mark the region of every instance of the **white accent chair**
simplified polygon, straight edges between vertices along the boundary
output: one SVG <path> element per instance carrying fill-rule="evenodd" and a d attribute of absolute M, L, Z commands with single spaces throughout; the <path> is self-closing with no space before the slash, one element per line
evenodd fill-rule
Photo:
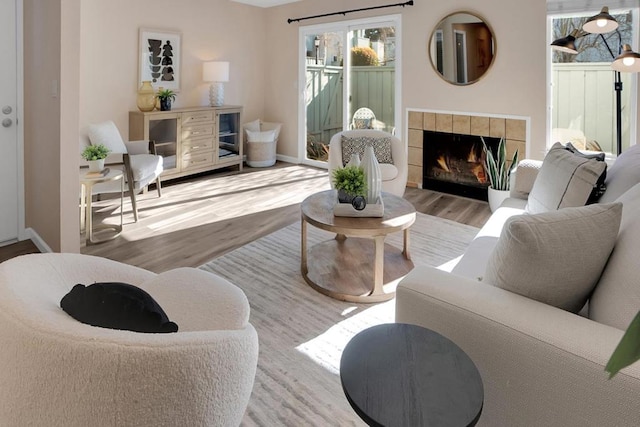
<path fill-rule="evenodd" d="M 241 422 L 253 388 L 258 356 L 258 336 L 249 321 L 250 307 L 242 290 L 221 277 L 199 269 L 181 268 L 159 274 L 103 258 L 87 255 L 48 253 L 21 256 L 0 264 L 0 316 L 3 326 L 0 336 L 0 423 L 4 426 L 237 426 Z M 95 327 L 77 321 L 60 308 L 60 299 L 78 283 L 87 285 L 107 281 L 128 283 L 140 287 L 152 296 L 180 329 L 177 333 L 144 333 Z"/>
<path fill-rule="evenodd" d="M 88 143 L 93 145 L 104 144 L 110 151 L 110 155 L 107 159 L 108 167 L 119 167 L 123 169 L 132 205 L 134 220 L 138 222 L 138 211 L 135 194 L 146 191 L 148 185 L 155 181 L 158 194 L 161 198 L 161 185 L 160 176 L 163 171 L 163 160 L 161 156 L 151 153 L 153 146 L 150 141 L 134 141 L 124 142 L 118 129 L 113 121 L 106 121 L 101 123 L 90 125 L 88 129 Z M 93 193 L 98 194 L 120 192 L 120 187 L 118 183 L 95 184 Z M 111 163 L 116 155 L 122 155 L 122 165 Z"/>
<path fill-rule="evenodd" d="M 380 167 L 382 176 L 382 187 L 383 191 L 402 197 L 406 187 L 408 172 L 408 165 L 407 152 L 403 141 L 393 135 L 382 131 L 369 129 L 363 129 L 361 130 L 353 130 L 343 131 L 336 134 L 330 139 L 329 160 L 328 165 L 330 181 L 333 189 L 333 183 L 331 178 L 334 170 L 343 167 L 342 148 L 342 136 L 349 137 L 362 137 L 362 136 L 378 138 L 388 137 L 391 141 L 393 164 L 380 163 Z"/>

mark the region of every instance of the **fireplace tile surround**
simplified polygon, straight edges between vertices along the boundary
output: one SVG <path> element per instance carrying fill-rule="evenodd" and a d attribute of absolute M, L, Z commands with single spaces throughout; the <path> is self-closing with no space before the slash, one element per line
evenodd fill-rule
<path fill-rule="evenodd" d="M 511 157 L 517 148 L 521 157 L 525 157 L 528 131 L 528 120 L 524 118 L 518 118 L 503 116 L 473 115 L 444 112 L 408 110 L 408 186 L 422 188 L 423 176 L 423 135 L 425 130 L 464 135 L 469 135 L 500 138 L 505 137 L 507 149 L 507 157 Z"/>

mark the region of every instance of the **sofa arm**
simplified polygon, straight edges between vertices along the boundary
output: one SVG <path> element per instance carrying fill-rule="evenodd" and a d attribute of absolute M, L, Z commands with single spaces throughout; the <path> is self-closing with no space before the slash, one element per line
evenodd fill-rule
<path fill-rule="evenodd" d="M 528 159 L 524 159 L 518 163 L 517 167 L 511 176 L 511 189 L 510 196 L 516 198 L 527 199 L 543 161 Z"/>
<path fill-rule="evenodd" d="M 485 394 L 484 410 L 478 425 L 561 425 L 565 426 L 604 425 L 640 425 L 640 365 L 631 365 L 609 381 L 604 367 L 622 335 L 622 331 L 480 282 L 428 267 L 417 267 L 399 283 L 396 295 L 396 321 L 420 325 L 438 332 L 454 341 L 467 353 L 477 366 L 483 379 Z"/>

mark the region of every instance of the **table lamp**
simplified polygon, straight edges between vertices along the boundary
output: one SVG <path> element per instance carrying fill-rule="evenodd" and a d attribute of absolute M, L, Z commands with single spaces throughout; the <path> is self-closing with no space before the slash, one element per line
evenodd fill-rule
<path fill-rule="evenodd" d="M 222 106 L 224 102 L 224 90 L 223 83 L 229 81 L 229 62 L 210 61 L 203 63 L 203 80 L 206 82 L 211 82 L 210 89 L 210 106 L 215 107 Z"/>

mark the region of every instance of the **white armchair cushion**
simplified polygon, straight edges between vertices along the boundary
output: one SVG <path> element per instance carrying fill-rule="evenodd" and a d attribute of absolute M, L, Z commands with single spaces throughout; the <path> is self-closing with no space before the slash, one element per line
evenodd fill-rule
<path fill-rule="evenodd" d="M 130 156 L 130 162 L 134 180 L 136 182 L 144 181 L 146 178 L 151 177 L 154 179 L 162 173 L 163 169 L 163 161 L 161 156 L 149 154 L 139 154 Z"/>
<path fill-rule="evenodd" d="M 125 142 L 128 155 L 148 154 L 150 153 L 149 148 L 149 141 L 143 140 L 139 140 L 135 141 L 129 141 Z"/>
<path fill-rule="evenodd" d="M 606 190 L 599 200 L 600 203 L 609 203 L 614 201 L 637 183 L 640 183 L 640 144 L 636 144 L 623 152 L 619 155 L 611 167 L 607 170 L 607 176 L 605 180 Z"/>
<path fill-rule="evenodd" d="M 88 132 L 89 139 L 92 145 L 97 145 L 102 144 L 106 147 L 113 153 L 127 153 L 127 149 L 118 129 L 113 121 L 108 121 L 100 123 L 89 125 Z"/>
<path fill-rule="evenodd" d="M 607 166 L 605 162 L 586 158 L 576 155 L 565 149 L 561 143 L 555 143 L 546 155 L 528 198 L 527 213 L 542 213 L 568 207 L 575 207 L 585 205 L 601 175 L 605 172 Z"/>
<path fill-rule="evenodd" d="M 598 281 L 616 241 L 621 219 L 622 203 L 602 205 L 598 204 L 564 209 L 535 215 L 519 215 L 510 217 L 505 223 L 499 239 L 488 261 L 484 277 L 485 282 L 556 307 L 576 313 L 583 307 Z"/>
<path fill-rule="evenodd" d="M 380 163 L 379 166 L 381 173 L 382 181 L 389 181 L 395 179 L 398 175 L 399 172 L 397 167 L 395 165 L 387 163 Z"/>

